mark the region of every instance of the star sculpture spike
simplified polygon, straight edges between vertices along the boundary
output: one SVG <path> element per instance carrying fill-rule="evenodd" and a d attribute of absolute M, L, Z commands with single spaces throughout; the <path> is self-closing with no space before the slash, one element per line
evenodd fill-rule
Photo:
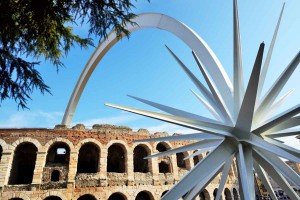
<path fill-rule="evenodd" d="M 300 151 L 280 142 L 275 138 L 299 135 L 300 129 L 294 129 L 300 125 L 300 104 L 293 107 L 275 116 L 271 115 L 286 99 L 290 91 L 277 100 L 278 96 L 300 62 L 300 53 L 298 52 L 279 77 L 266 93 L 265 95 L 261 95 L 278 31 L 283 12 L 284 4 L 281 11 L 263 68 L 262 66 L 264 43 L 260 45 L 249 81 L 244 90 L 244 82 L 242 64 L 242 59 L 237 0 L 233 0 L 233 13 L 234 35 L 233 39 L 234 57 L 233 64 L 234 70 L 233 82 L 234 88 L 225 96 L 224 87 L 216 83 L 217 75 L 208 72 L 213 70 L 207 70 L 207 66 L 202 65 L 201 56 L 192 50 L 193 55 L 208 87 L 202 84 L 199 80 L 168 47 L 166 48 L 195 85 L 203 96 L 198 95 L 195 91 L 191 91 L 205 106 L 216 119 L 210 119 L 197 114 L 191 113 L 147 100 L 132 96 L 130 97 L 165 112 L 161 113 L 122 106 L 107 103 L 106 105 L 112 107 L 196 130 L 196 133 L 184 135 L 160 138 L 142 139 L 137 142 L 170 141 L 189 140 L 190 144 L 155 155 L 150 155 L 145 159 L 188 151 L 195 152 L 184 159 L 194 156 L 208 150 L 212 151 L 202 160 L 162 197 L 162 200 L 171 200 L 180 199 L 183 195 L 185 200 L 193 199 L 200 192 L 220 173 L 222 174 L 217 197 L 221 195 L 233 159 L 237 159 L 237 166 L 239 174 L 240 196 L 245 200 L 254 200 L 255 196 L 253 171 L 261 179 L 272 197 L 276 198 L 268 179 L 268 175 L 293 199 L 300 199 L 289 183 L 290 182 L 300 188 L 300 176 L 284 162 L 281 157 L 300 164 Z M 224 71 L 223 77 L 228 77 Z"/>

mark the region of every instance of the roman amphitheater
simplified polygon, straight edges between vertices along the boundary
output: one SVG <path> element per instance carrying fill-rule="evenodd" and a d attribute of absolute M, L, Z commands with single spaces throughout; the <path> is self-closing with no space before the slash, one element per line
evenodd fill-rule
<path fill-rule="evenodd" d="M 184 141 L 151 143 L 135 143 L 134 140 L 155 137 L 161 137 L 169 134 L 161 133 L 150 134 L 146 129 L 141 129 L 135 132 L 127 127 L 108 125 L 94 125 L 89 131 L 81 123 L 69 129 L 59 124 L 53 129 L 0 129 L 0 184 L 1 194 L 0 199 L 5 200 L 105 200 L 157 200 L 175 184 L 181 177 L 204 157 L 208 152 L 200 156 L 184 159 L 184 158 L 194 152 L 188 152 L 146 160 L 142 158 L 148 155 L 164 151 L 168 149 L 181 146 L 188 143 Z M 227 180 L 221 199 L 239 199 L 238 187 L 235 167 L 231 166 L 230 175 Z M 214 199 L 221 177 L 216 177 L 195 199 L 207 200 Z"/>

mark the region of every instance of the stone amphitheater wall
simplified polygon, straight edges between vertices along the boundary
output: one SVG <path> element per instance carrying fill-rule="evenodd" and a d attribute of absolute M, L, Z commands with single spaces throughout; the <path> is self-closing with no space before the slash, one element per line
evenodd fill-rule
<path fill-rule="evenodd" d="M 134 149 L 138 146 L 145 148 L 148 155 L 158 153 L 157 145 L 164 145 L 168 149 L 182 146 L 188 144 L 188 141 L 179 141 L 159 143 L 157 142 L 151 142 L 135 143 L 134 140 L 156 137 L 160 137 L 167 136 L 167 133 L 160 133 L 150 134 L 145 128 L 135 132 L 128 127 L 108 125 L 94 125 L 92 130 L 86 130 L 84 125 L 80 124 L 70 129 L 60 125 L 52 129 L 0 129 L 0 188 L 1 190 L 0 199 L 7 200 L 18 200 L 22 199 L 43 200 L 59 199 L 63 200 L 92 199 L 107 200 L 120 199 L 133 200 L 146 198 L 152 200 L 158 200 L 164 192 L 170 189 L 174 184 L 178 182 L 183 175 L 194 166 L 193 157 L 181 162 L 181 168 L 177 166 L 182 156 L 171 155 L 147 160 L 147 171 L 139 172 L 134 172 Z M 36 146 L 36 156 L 35 163 L 32 169 L 33 171 L 32 181 L 29 183 L 22 183 L 22 172 L 26 171 L 28 166 L 22 164 L 23 160 L 22 156 L 33 155 L 25 148 L 29 144 Z M 226 187 L 227 197 L 223 191 L 223 199 L 238 199 L 238 190 L 235 166 L 232 166 L 231 175 L 227 180 Z M 214 191 L 218 186 L 220 179 L 218 175 L 206 188 L 207 193 L 200 198 L 203 199 L 214 199 Z M 113 172 L 107 167 L 116 165 L 124 165 L 124 170 L 120 173 Z M 92 173 L 78 173 L 77 170 L 80 165 L 82 170 L 86 171 L 82 168 L 81 163 L 85 166 L 95 166 L 87 169 L 96 172 Z M 160 162 L 166 162 L 171 171 L 164 173 L 160 173 Z M 93 145 L 84 152 L 89 152 L 79 158 L 79 152 L 84 145 Z M 109 147 L 116 146 L 114 154 L 109 155 Z M 17 176 L 14 183 L 10 181 L 13 176 Z M 184 157 L 191 154 L 194 152 L 185 152 Z M 98 158 L 95 158 L 95 152 L 99 152 Z M 21 170 L 17 167 L 21 166 L 26 168 Z M 124 151 L 119 153 L 118 147 Z M 56 154 L 52 156 L 54 147 Z M 198 158 L 205 157 L 205 153 Z M 200 199 L 199 195 L 196 199 Z"/>

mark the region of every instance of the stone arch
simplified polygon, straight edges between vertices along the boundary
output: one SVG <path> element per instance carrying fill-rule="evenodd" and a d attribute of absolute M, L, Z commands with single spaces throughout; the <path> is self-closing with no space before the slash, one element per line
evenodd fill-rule
<path fill-rule="evenodd" d="M 137 144 L 139 145 L 135 145 L 135 146 L 133 149 L 133 156 L 134 168 L 134 172 L 138 172 L 145 173 L 149 172 L 151 168 L 151 160 L 147 159 L 143 159 L 147 156 L 151 155 L 151 151 L 149 147 L 150 146 L 148 146 L 144 144 Z"/>
<path fill-rule="evenodd" d="M 62 200 L 60 197 L 56 196 L 50 196 L 48 197 L 47 197 L 43 200 Z"/>
<path fill-rule="evenodd" d="M 150 155 L 152 152 L 152 147 L 149 143 L 143 142 L 136 142 L 138 143 L 134 143 L 134 145 L 132 147 L 133 150 L 135 147 L 140 145 L 144 147 L 148 152 Z"/>
<path fill-rule="evenodd" d="M 111 140 L 111 141 L 107 143 L 106 148 L 107 152 L 108 150 L 108 149 L 111 145 L 116 144 L 120 144 L 124 150 L 125 150 L 127 155 L 128 152 L 132 152 L 131 149 L 125 141 L 121 140 Z"/>
<path fill-rule="evenodd" d="M 50 143 L 52 145 L 48 146 L 47 144 L 47 153 L 45 166 L 53 166 L 62 165 L 67 166 L 69 165 L 71 150 L 69 144 L 63 141 L 58 140 Z"/>
<path fill-rule="evenodd" d="M 10 185 L 21 184 L 28 184 L 32 183 L 33 176 L 35 167 L 35 165 L 38 149 L 35 144 L 31 142 L 24 141 L 21 143 L 17 143 L 19 142 L 15 143 L 18 144 L 15 149 L 13 155 L 14 153 L 10 175 L 8 184 Z"/>
<path fill-rule="evenodd" d="M 45 145 L 44 148 L 45 148 L 45 152 L 48 152 L 49 151 L 49 147 L 50 149 L 52 145 L 53 147 L 53 144 L 58 142 L 65 143 L 69 146 L 70 150 L 70 152 L 73 152 L 75 149 L 73 143 L 71 142 L 67 139 L 59 137 L 57 137 L 57 138 L 49 140 Z"/>
<path fill-rule="evenodd" d="M 2 149 L 6 149 L 7 147 L 7 146 L 6 142 L 2 139 L 0 137 L 0 147 L 1 145 Z"/>
<path fill-rule="evenodd" d="M 135 200 L 154 200 L 154 198 L 151 192 L 145 190 L 138 192 L 135 196 Z"/>
<path fill-rule="evenodd" d="M 81 196 L 76 200 L 97 200 L 97 199 L 94 195 L 88 194 L 86 194 Z"/>
<path fill-rule="evenodd" d="M 127 172 L 128 168 L 128 155 L 129 149 L 127 145 L 124 141 L 118 141 L 120 140 L 116 141 L 111 141 L 107 146 L 107 172 L 112 172 L 123 173 Z"/>
<path fill-rule="evenodd" d="M 46 199 L 49 197 L 53 196 L 58 197 L 62 200 L 67 200 L 67 199 L 63 193 L 59 191 L 55 190 L 57 191 L 51 191 L 47 192 L 43 198 Z"/>
<path fill-rule="evenodd" d="M 78 156 L 77 169 L 77 173 L 95 173 L 99 172 L 100 154 L 101 151 L 98 145 L 92 142 L 87 142 L 82 145 L 81 146 L 79 150 Z"/>
<path fill-rule="evenodd" d="M 100 151 L 104 149 L 104 147 L 101 143 L 101 142 L 93 138 L 88 138 L 84 139 L 79 142 L 78 143 L 75 147 L 76 151 L 80 151 L 79 150 L 83 144 L 84 145 L 86 143 L 93 143 L 98 146 L 98 147 Z"/>
<path fill-rule="evenodd" d="M 199 193 L 199 196 L 200 200 L 210 200 L 210 196 L 208 191 L 205 189 Z"/>
<path fill-rule="evenodd" d="M 30 199 L 26 194 L 22 193 L 11 193 L 8 197 L 9 200 L 30 200 Z"/>
<path fill-rule="evenodd" d="M 42 152 L 42 149 L 43 147 L 38 140 L 32 138 L 26 137 L 22 137 L 20 138 L 13 143 L 12 142 L 11 148 L 14 148 L 11 150 L 15 151 L 16 147 L 20 144 L 26 142 L 34 144 L 38 150 L 38 152 Z"/>
<path fill-rule="evenodd" d="M 172 149 L 172 146 L 170 142 L 166 141 L 162 142 L 156 142 L 154 145 L 156 151 L 161 152 L 171 149 Z M 166 149 L 165 150 L 161 149 L 161 151 L 156 148 L 159 148 L 160 150 L 160 145 L 164 146 Z"/>
<path fill-rule="evenodd" d="M 127 198 L 123 193 L 117 192 L 116 193 L 112 193 L 109 197 L 108 200 L 127 200 Z"/>
<path fill-rule="evenodd" d="M 225 188 L 224 192 L 225 200 L 232 200 L 232 196 L 230 190 L 227 188 Z"/>
<path fill-rule="evenodd" d="M 5 141 L 1 139 L 0 140 L 0 164 L 1 162 L 3 151 L 7 149 L 7 145 Z"/>
<path fill-rule="evenodd" d="M 222 72 L 224 69 L 220 62 L 214 53 L 200 36 L 196 34 L 193 30 L 184 24 L 168 16 L 164 15 L 160 13 L 145 13 L 138 15 L 132 21 L 136 23 L 130 23 L 126 24 L 125 28 L 130 32 L 132 32 L 146 28 L 156 28 L 164 30 L 171 33 L 175 35 L 180 39 L 187 45 L 194 50 L 196 54 L 203 63 L 204 66 L 212 66 L 207 69 L 210 74 L 214 74 L 213 78 L 216 85 L 222 86 L 222 90 L 220 90 L 222 96 L 229 96 L 225 95 L 231 92 L 231 85 L 232 85 L 228 76 Z M 116 44 L 121 38 L 116 36 L 115 32 L 113 30 L 100 44 L 94 52 L 83 70 L 77 83 L 73 91 L 65 112 L 62 122 L 63 125 L 69 126 L 72 120 L 76 107 L 87 82 L 97 65 L 114 44 Z M 225 97 L 224 101 L 230 105 L 231 99 Z"/>

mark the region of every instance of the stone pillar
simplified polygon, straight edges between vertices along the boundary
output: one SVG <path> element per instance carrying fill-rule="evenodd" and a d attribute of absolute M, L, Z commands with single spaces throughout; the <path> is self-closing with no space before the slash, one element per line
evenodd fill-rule
<path fill-rule="evenodd" d="M 158 173 L 159 175 L 158 159 L 157 157 L 147 160 L 151 162 L 152 162 L 152 167 L 153 181 L 153 185 L 159 185 L 159 178 Z M 154 154 L 156 153 L 158 152 L 154 152 Z"/>
<path fill-rule="evenodd" d="M 128 181 L 128 186 L 133 186 L 134 184 L 134 173 L 133 158 L 133 153 L 131 152 L 127 152 L 127 159 L 128 160 L 124 161 L 128 163 L 125 163 L 127 167 Z"/>
<path fill-rule="evenodd" d="M 68 170 L 69 170 L 68 175 L 68 188 L 71 187 L 75 187 L 75 179 L 77 171 L 78 155 L 78 151 L 73 151 L 71 152 L 70 153 L 69 165 Z"/>
<path fill-rule="evenodd" d="M 2 157 L 0 163 L 0 187 L 4 187 L 2 186 L 7 185 L 10 173 L 12 163 L 13 159 L 13 154 L 11 150 L 3 150 Z"/>
<path fill-rule="evenodd" d="M 177 159 L 176 154 L 174 154 L 170 156 L 171 168 L 172 166 L 173 174 L 175 182 L 177 182 L 181 179 L 180 178 L 178 174 L 178 172 Z"/>
<path fill-rule="evenodd" d="M 100 185 L 102 187 L 106 187 L 107 185 L 107 153 L 108 155 L 107 149 L 101 149 L 99 163 L 99 169 Z"/>
<path fill-rule="evenodd" d="M 189 158 L 189 160 L 191 169 L 195 166 L 194 161 L 194 157 L 193 157 Z M 193 151 L 191 151 L 190 150 L 189 155 L 193 154 Z"/>
<path fill-rule="evenodd" d="M 33 187 L 36 184 L 37 185 L 42 183 L 43 169 L 45 165 L 46 160 L 46 156 L 47 156 L 46 152 L 42 151 L 44 152 L 37 152 L 36 160 L 35 165 L 33 177 L 32 182 Z"/>

